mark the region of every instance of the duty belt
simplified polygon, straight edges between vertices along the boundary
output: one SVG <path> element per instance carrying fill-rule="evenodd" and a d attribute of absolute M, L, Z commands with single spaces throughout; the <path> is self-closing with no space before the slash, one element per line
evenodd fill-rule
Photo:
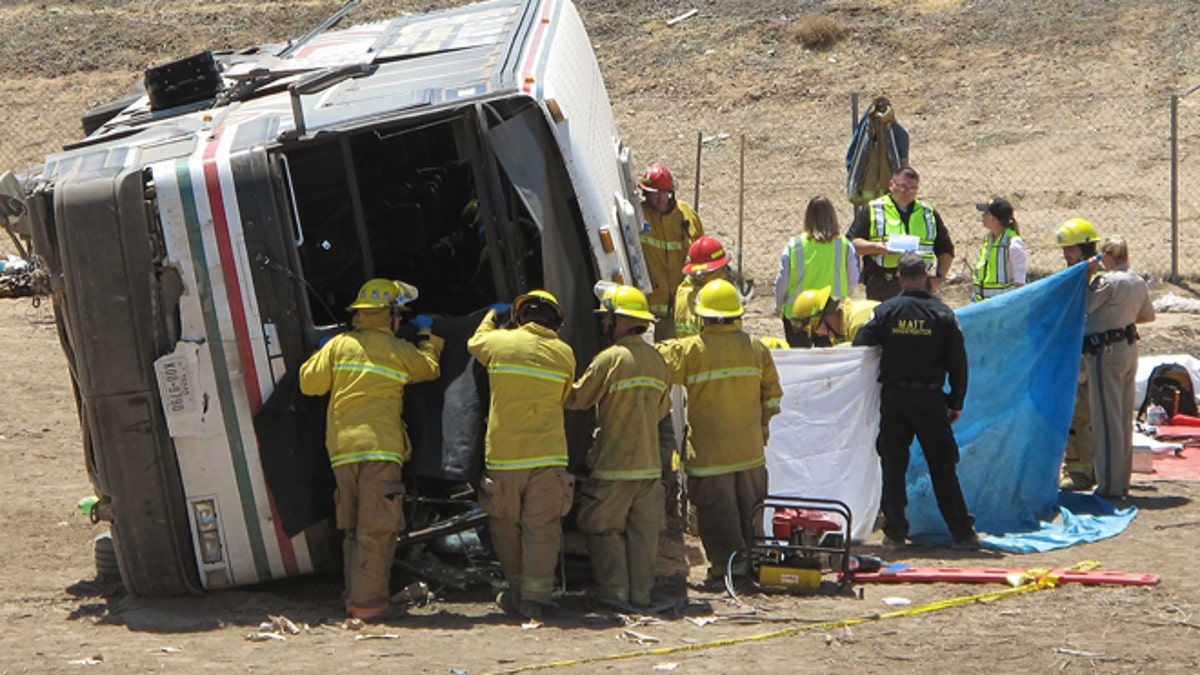
<path fill-rule="evenodd" d="M 920 381 L 915 381 L 902 380 L 885 383 L 889 385 L 913 389 L 942 391 L 944 385 Z"/>
<path fill-rule="evenodd" d="M 1118 328 L 1091 334 L 1085 336 L 1083 344 L 1083 351 L 1088 354 L 1095 355 L 1109 345 L 1123 341 L 1132 344 L 1140 338 L 1135 324 L 1130 324 L 1122 328 Z"/>

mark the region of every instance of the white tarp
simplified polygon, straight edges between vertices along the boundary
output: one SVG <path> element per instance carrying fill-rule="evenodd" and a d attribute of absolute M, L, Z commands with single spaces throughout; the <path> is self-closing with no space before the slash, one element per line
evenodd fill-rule
<path fill-rule="evenodd" d="M 766 454 L 772 495 L 803 498 L 837 499 L 849 506 L 852 517 L 852 540 L 862 542 L 870 536 L 879 506 L 881 486 L 880 467 L 875 445 L 879 424 L 879 389 L 876 383 L 880 354 L 876 348 L 838 347 L 831 349 L 776 350 L 772 352 L 783 385 L 782 412 L 772 420 Z"/>

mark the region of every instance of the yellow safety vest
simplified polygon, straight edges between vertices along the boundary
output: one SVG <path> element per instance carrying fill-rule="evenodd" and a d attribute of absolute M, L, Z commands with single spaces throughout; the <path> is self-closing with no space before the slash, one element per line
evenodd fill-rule
<path fill-rule="evenodd" d="M 990 232 L 983 242 L 973 276 L 974 294 L 972 301 L 976 302 L 1002 294 L 1014 286 L 1014 281 L 1009 275 L 1009 252 L 1011 239 L 1018 234 L 1010 228 L 1006 228 L 1003 234 L 998 238 Z"/>
<path fill-rule="evenodd" d="M 920 200 L 915 200 L 907 227 L 901 218 L 900 213 L 890 194 L 868 203 L 871 228 L 871 241 L 886 242 L 889 236 L 907 234 L 919 236 L 917 252 L 925 259 L 927 267 L 933 267 L 936 261 L 934 250 L 934 242 L 936 238 L 936 222 L 933 208 Z M 872 256 L 881 268 L 893 269 L 897 266 L 900 252 Z M 913 228 L 918 228 L 914 233 Z"/>
<path fill-rule="evenodd" d="M 513 329 L 499 329 L 495 324 L 495 312 L 489 312 L 467 343 L 468 351 L 487 369 L 490 388 L 490 403 L 485 445 L 485 465 L 490 470 L 517 470 L 568 465 L 568 457 L 564 421 L 563 406 L 574 379 L 575 361 L 572 349 L 554 331 L 534 323 L 528 323 Z"/>
<path fill-rule="evenodd" d="M 789 245 L 789 278 L 787 295 L 781 309 L 782 316 L 786 319 L 791 319 L 793 315 L 792 305 L 799 291 L 822 288 L 827 286 L 832 287 L 832 295 L 836 297 L 850 297 L 851 287 L 848 273 L 847 256 L 853 254 L 850 242 L 843 236 L 839 236 L 828 242 L 819 242 L 809 237 L 807 232 L 791 238 Z M 799 269 L 803 269 L 803 280 L 800 279 Z"/>

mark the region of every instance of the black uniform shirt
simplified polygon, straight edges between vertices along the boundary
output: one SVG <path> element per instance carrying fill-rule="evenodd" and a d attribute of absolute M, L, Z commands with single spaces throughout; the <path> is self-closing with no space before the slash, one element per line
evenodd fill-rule
<path fill-rule="evenodd" d="M 879 305 L 867 324 L 860 329 L 852 344 L 859 346 L 882 345 L 882 355 L 879 380 L 882 384 L 926 388 L 942 388 L 948 373 L 951 390 L 946 404 L 952 409 L 961 410 L 967 389 L 968 369 L 963 336 L 953 311 L 944 303 L 924 291 L 904 290 L 901 294 Z"/>

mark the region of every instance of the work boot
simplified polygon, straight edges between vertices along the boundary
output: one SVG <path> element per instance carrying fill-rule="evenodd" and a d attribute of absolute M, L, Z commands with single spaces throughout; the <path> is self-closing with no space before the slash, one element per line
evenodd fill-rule
<path fill-rule="evenodd" d="M 504 613 L 512 615 L 519 615 L 520 604 L 515 594 L 511 591 L 502 591 L 496 596 L 495 603 Z"/>
<path fill-rule="evenodd" d="M 540 603 L 533 601 L 521 601 L 518 607 L 517 614 L 526 619 L 531 620 L 542 621 L 544 613 L 544 606 Z"/>
<path fill-rule="evenodd" d="M 1059 485 L 1060 490 L 1075 491 L 1086 491 L 1095 487 L 1096 483 L 1093 477 L 1086 474 L 1075 472 L 1070 472 L 1061 477 Z"/>
<path fill-rule="evenodd" d="M 978 551 L 981 547 L 981 543 L 976 532 L 972 532 L 967 535 L 955 539 L 951 546 L 951 550 L 966 551 Z"/>
<path fill-rule="evenodd" d="M 882 548 L 895 550 L 898 549 L 903 549 L 907 547 L 907 542 L 905 538 L 899 537 L 895 537 L 885 534 L 882 544 Z"/>

